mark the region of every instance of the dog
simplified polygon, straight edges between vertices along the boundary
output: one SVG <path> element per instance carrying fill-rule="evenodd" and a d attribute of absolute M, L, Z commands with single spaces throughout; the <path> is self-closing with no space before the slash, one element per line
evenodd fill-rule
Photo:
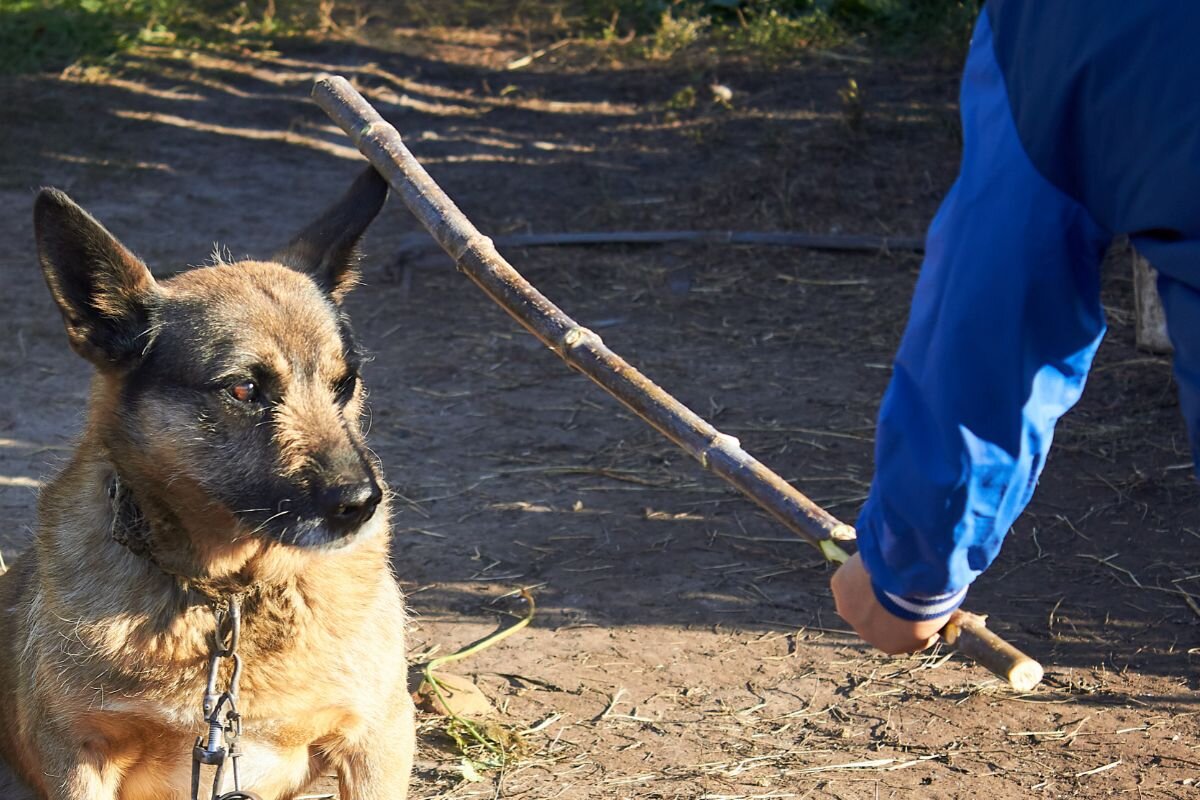
<path fill-rule="evenodd" d="M 364 442 L 362 360 L 341 302 L 357 281 L 356 244 L 387 198 L 387 184 L 369 167 L 344 196 L 269 261 L 216 262 L 157 281 L 146 265 L 64 192 L 44 188 L 36 198 L 34 218 L 40 264 L 73 349 L 95 367 L 85 428 L 66 467 L 41 491 L 36 541 L 0 579 L 0 750 L 32 795 L 43 800 L 158 800 L 190 798 L 193 761 L 201 762 L 202 796 L 234 790 L 232 768 L 213 792 L 211 754 L 231 742 L 222 735 L 197 743 L 213 705 L 222 705 L 217 721 L 236 734 L 238 788 L 267 800 L 295 797 L 320 776 L 336 771 L 343 800 L 404 800 L 414 751 L 414 709 L 406 687 L 405 608 L 389 562 L 388 500 L 379 466 Z M 234 684 L 232 647 L 241 663 L 237 698 L 220 695 Z M 215 688 L 204 703 L 210 667 Z M 223 716 L 233 698 L 239 717 Z"/>

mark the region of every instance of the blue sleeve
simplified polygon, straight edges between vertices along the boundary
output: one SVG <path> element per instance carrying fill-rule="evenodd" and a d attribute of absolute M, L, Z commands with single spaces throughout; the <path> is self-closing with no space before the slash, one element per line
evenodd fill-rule
<path fill-rule="evenodd" d="M 859 549 L 881 603 L 894 614 L 909 619 L 933 618 L 957 608 L 970 582 L 992 563 L 1010 526 L 1028 502 L 1046 458 L 1057 419 L 1077 401 L 1105 327 L 1099 295 L 1099 263 L 1111 237 L 1080 204 L 1056 188 L 1030 162 L 1016 129 L 1003 76 L 996 60 L 987 14 L 980 16 L 964 74 L 961 97 L 964 151 L 960 174 L 928 231 L 926 257 L 917 285 L 910 316 L 879 415 L 876 444 L 876 470 L 869 498 L 858 520 Z"/>

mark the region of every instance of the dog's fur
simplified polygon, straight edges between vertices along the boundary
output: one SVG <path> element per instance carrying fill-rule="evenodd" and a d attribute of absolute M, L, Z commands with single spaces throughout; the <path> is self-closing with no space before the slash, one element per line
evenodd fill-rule
<path fill-rule="evenodd" d="M 377 465 L 362 440 L 359 356 L 340 302 L 355 282 L 354 245 L 386 199 L 386 184 L 369 168 L 342 199 L 270 261 L 219 262 L 157 282 L 143 263 L 62 192 L 43 189 L 34 206 L 40 262 L 75 351 L 96 366 L 86 427 L 68 466 L 41 492 L 36 542 L 0 580 L 0 748 L 35 797 L 53 800 L 162 800 L 188 797 L 193 743 L 203 727 L 201 703 L 214 636 L 213 601 L 243 594 L 240 785 L 269 800 L 294 797 L 319 775 L 336 770 L 345 800 L 403 800 L 413 753 L 413 710 L 405 684 L 404 607 L 388 561 L 388 510 Z M 348 486 L 362 496 L 338 505 Z"/>

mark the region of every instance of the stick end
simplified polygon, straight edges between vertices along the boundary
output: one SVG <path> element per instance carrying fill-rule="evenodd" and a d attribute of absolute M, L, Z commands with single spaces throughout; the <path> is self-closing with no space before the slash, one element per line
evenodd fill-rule
<path fill-rule="evenodd" d="M 957 647 L 959 651 L 987 668 L 995 675 L 1005 680 L 1017 692 L 1029 692 L 1042 680 L 1044 671 L 1041 665 L 987 628 L 984 617 L 958 609 L 952 615 L 942 634 L 947 643 Z"/>
<path fill-rule="evenodd" d="M 844 523 L 840 523 L 830 531 L 829 535 L 832 540 L 850 542 L 856 541 L 856 530 L 853 526 Z"/>
<path fill-rule="evenodd" d="M 314 79 L 312 94 L 315 96 L 319 91 L 330 92 L 334 90 L 336 84 L 339 82 L 345 83 L 346 79 L 342 76 L 334 73 L 319 73 Z"/>
<path fill-rule="evenodd" d="M 1018 692 L 1028 692 L 1033 690 L 1041 681 L 1044 675 L 1044 670 L 1041 664 L 1031 658 L 1023 658 L 1012 665 L 1006 678 L 1010 685 Z"/>

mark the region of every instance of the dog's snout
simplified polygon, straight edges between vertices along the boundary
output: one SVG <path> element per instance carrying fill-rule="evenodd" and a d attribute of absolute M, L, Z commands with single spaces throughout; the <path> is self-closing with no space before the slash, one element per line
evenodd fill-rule
<path fill-rule="evenodd" d="M 321 490 L 317 498 L 321 515 L 330 531 L 336 535 L 347 535 L 365 523 L 372 517 L 382 498 L 382 491 L 375 479 L 367 478 L 361 480 L 344 482 L 332 485 Z"/>

